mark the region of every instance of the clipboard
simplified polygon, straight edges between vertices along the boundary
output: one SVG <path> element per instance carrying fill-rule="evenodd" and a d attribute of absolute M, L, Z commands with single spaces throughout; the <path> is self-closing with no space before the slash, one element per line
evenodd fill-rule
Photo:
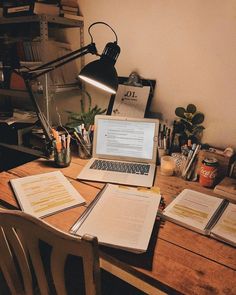
<path fill-rule="evenodd" d="M 111 96 L 108 107 L 107 115 L 144 118 L 148 116 L 156 84 L 156 80 L 152 80 L 142 79 L 139 76 L 136 72 L 132 72 L 129 77 L 118 77 L 119 83 L 117 93 Z"/>

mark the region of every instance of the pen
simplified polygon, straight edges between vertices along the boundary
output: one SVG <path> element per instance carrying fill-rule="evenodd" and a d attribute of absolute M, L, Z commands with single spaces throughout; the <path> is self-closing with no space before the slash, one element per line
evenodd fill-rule
<path fill-rule="evenodd" d="M 66 148 L 66 139 L 65 134 L 62 134 L 61 136 L 62 148 Z"/>
<path fill-rule="evenodd" d="M 197 153 L 201 146 L 199 143 L 195 148 L 193 152 L 193 150 L 191 150 L 192 152 L 188 163 L 187 164 L 186 170 L 185 168 L 182 175 L 184 177 L 185 177 L 190 167 L 194 160 Z"/>
<path fill-rule="evenodd" d="M 70 147 L 70 142 L 71 138 L 70 134 L 68 134 L 66 140 L 66 146 L 68 150 Z"/>
<path fill-rule="evenodd" d="M 62 147 L 61 136 L 58 136 L 58 139 L 56 141 L 56 148 L 58 153 L 60 153 L 62 149 Z"/>

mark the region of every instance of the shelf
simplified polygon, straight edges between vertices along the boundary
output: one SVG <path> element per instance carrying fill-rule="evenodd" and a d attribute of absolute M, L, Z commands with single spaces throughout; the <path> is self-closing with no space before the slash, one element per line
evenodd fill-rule
<path fill-rule="evenodd" d="M 23 67 L 25 67 L 25 66 L 30 68 L 33 67 L 31 68 L 39 66 L 43 63 L 40 61 L 20 61 L 20 65 Z M 2 61 L 0 61 L 0 70 L 3 70 Z"/>
<path fill-rule="evenodd" d="M 83 16 L 79 19 L 71 19 L 60 16 L 48 15 L 43 13 L 39 15 L 17 16 L 7 18 L 5 17 L 0 17 L 0 36 L 7 44 L 5 53 L 9 53 L 9 57 L 13 57 L 24 53 L 19 58 L 32 60 L 25 52 L 29 50 L 29 55 L 36 56 L 32 53 L 36 48 L 25 44 L 16 43 L 21 39 L 30 43 L 34 40 L 40 41 L 39 42 L 41 57 L 34 60 L 42 60 L 38 62 L 21 61 L 21 67 L 26 66 L 32 69 L 48 62 L 66 53 L 73 48 L 82 48 L 84 40 L 83 31 Z M 73 100 L 77 99 L 73 93 L 81 90 L 78 84 L 70 85 L 75 80 L 70 78 L 69 73 L 75 77 L 79 66 L 74 60 L 74 64 L 64 65 L 64 68 L 55 68 L 54 73 L 40 76 L 39 81 L 43 91 L 39 92 L 36 83 L 31 85 L 32 90 L 35 95 L 36 104 L 35 106 L 23 84 L 22 90 L 16 89 L 12 89 L 0 88 L 0 96 L 1 104 L 5 106 L 9 104 L 13 108 L 20 108 L 26 105 L 31 109 L 38 106 L 45 120 L 52 124 L 58 120 L 57 116 L 54 109 L 57 103 L 62 105 L 70 93 L 61 96 L 60 93 L 71 91 Z M 0 147 L 35 155 L 35 150 L 29 150 L 23 146 L 19 147 L 16 145 L 8 145 L 1 142 L 4 141 L 4 137 L 1 133 L 0 137 Z M 48 153 L 46 145 L 48 143 L 43 142 L 42 147 L 42 154 Z M 1 81 L 1 88 L 9 84 L 7 82 Z M 50 45 L 50 40 L 55 40 L 54 47 Z M 62 47 L 63 41 L 71 45 Z M 6 80 L 10 75 L 10 71 L 6 71 Z M 10 47 L 11 41 L 15 42 L 16 46 Z M 81 68 L 84 62 L 82 56 L 80 63 Z M 54 97 L 58 96 L 58 101 L 53 101 Z M 64 83 L 65 81 L 66 85 L 55 85 Z M 2 69 L 0 60 L 0 71 Z M 15 53 L 15 50 L 21 51 Z M 73 105 L 73 101 L 70 103 Z"/>
<path fill-rule="evenodd" d="M 29 96 L 29 95 L 26 91 L 22 90 L 18 90 L 4 89 L 0 89 L 0 95 L 4 95 L 17 97 L 28 98 Z"/>
<path fill-rule="evenodd" d="M 0 18 L 0 25 L 11 24 L 36 22 L 45 22 L 52 23 L 66 27 L 82 27 L 83 25 L 83 20 L 78 20 L 70 19 L 58 16 L 49 15 L 43 14 L 39 15 L 25 16 L 11 17 L 7 18 L 3 17 Z"/>
<path fill-rule="evenodd" d="M 29 96 L 28 92 L 23 90 L 11 89 L 6 89 L 0 88 L 0 95 L 12 96 L 22 98 L 28 98 Z M 50 86 L 51 92 L 55 93 L 59 93 L 71 91 L 81 91 L 81 87 L 80 86 L 76 84 L 72 85 L 66 85 L 66 84 L 61 87 L 59 87 L 55 85 L 52 85 Z M 38 95 L 42 95 L 42 93 L 35 92 L 37 93 L 34 94 Z"/>
<path fill-rule="evenodd" d="M 76 84 L 71 84 L 57 85 L 51 86 L 52 92 L 57 93 L 59 93 L 71 91 L 80 91 L 81 93 L 81 87 L 78 83 Z"/>
<path fill-rule="evenodd" d="M 20 145 L 8 144 L 0 142 L 0 147 L 14 150 L 20 152 L 24 152 L 22 153 L 33 155 L 37 157 L 48 158 L 42 151 L 27 147 Z"/>

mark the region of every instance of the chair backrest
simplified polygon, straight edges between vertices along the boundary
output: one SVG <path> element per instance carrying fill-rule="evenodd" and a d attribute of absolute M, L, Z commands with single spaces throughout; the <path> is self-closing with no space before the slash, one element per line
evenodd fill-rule
<path fill-rule="evenodd" d="M 0 268 L 3 274 L 7 284 L 12 294 L 18 294 L 31 295 L 35 294 L 35 287 L 39 290 L 41 295 L 53 294 L 64 295 L 68 294 L 67 290 L 65 265 L 69 257 L 73 259 L 79 257 L 82 277 L 81 284 L 82 284 L 86 295 L 100 294 L 100 272 L 98 250 L 98 242 L 96 237 L 86 235 L 81 238 L 62 232 L 43 221 L 21 211 L 8 210 L 0 209 Z M 45 267 L 45 258 L 43 254 L 45 245 L 50 246 L 50 258 Z M 77 277 L 73 277 L 77 282 L 81 280 Z M 49 265 L 50 271 L 46 272 Z M 50 291 L 53 287 L 54 292 Z M 76 294 L 75 291 L 71 294 Z"/>

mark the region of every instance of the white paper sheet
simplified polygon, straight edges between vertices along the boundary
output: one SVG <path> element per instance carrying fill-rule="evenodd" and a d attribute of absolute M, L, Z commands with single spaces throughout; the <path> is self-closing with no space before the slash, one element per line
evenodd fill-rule
<path fill-rule="evenodd" d="M 98 241 L 103 244 L 109 245 L 116 247 L 132 250 L 135 252 L 144 252 L 147 248 L 155 220 L 161 197 L 160 194 L 151 190 L 140 189 L 109 184 L 99 200 L 80 227 L 76 232 L 77 235 L 91 234 L 98 237 Z"/>
<path fill-rule="evenodd" d="M 22 210 L 28 213 L 38 217 L 43 217 L 76 205 L 82 204 L 86 201 L 59 170 L 52 172 L 34 175 L 10 180 L 14 191 Z"/>

